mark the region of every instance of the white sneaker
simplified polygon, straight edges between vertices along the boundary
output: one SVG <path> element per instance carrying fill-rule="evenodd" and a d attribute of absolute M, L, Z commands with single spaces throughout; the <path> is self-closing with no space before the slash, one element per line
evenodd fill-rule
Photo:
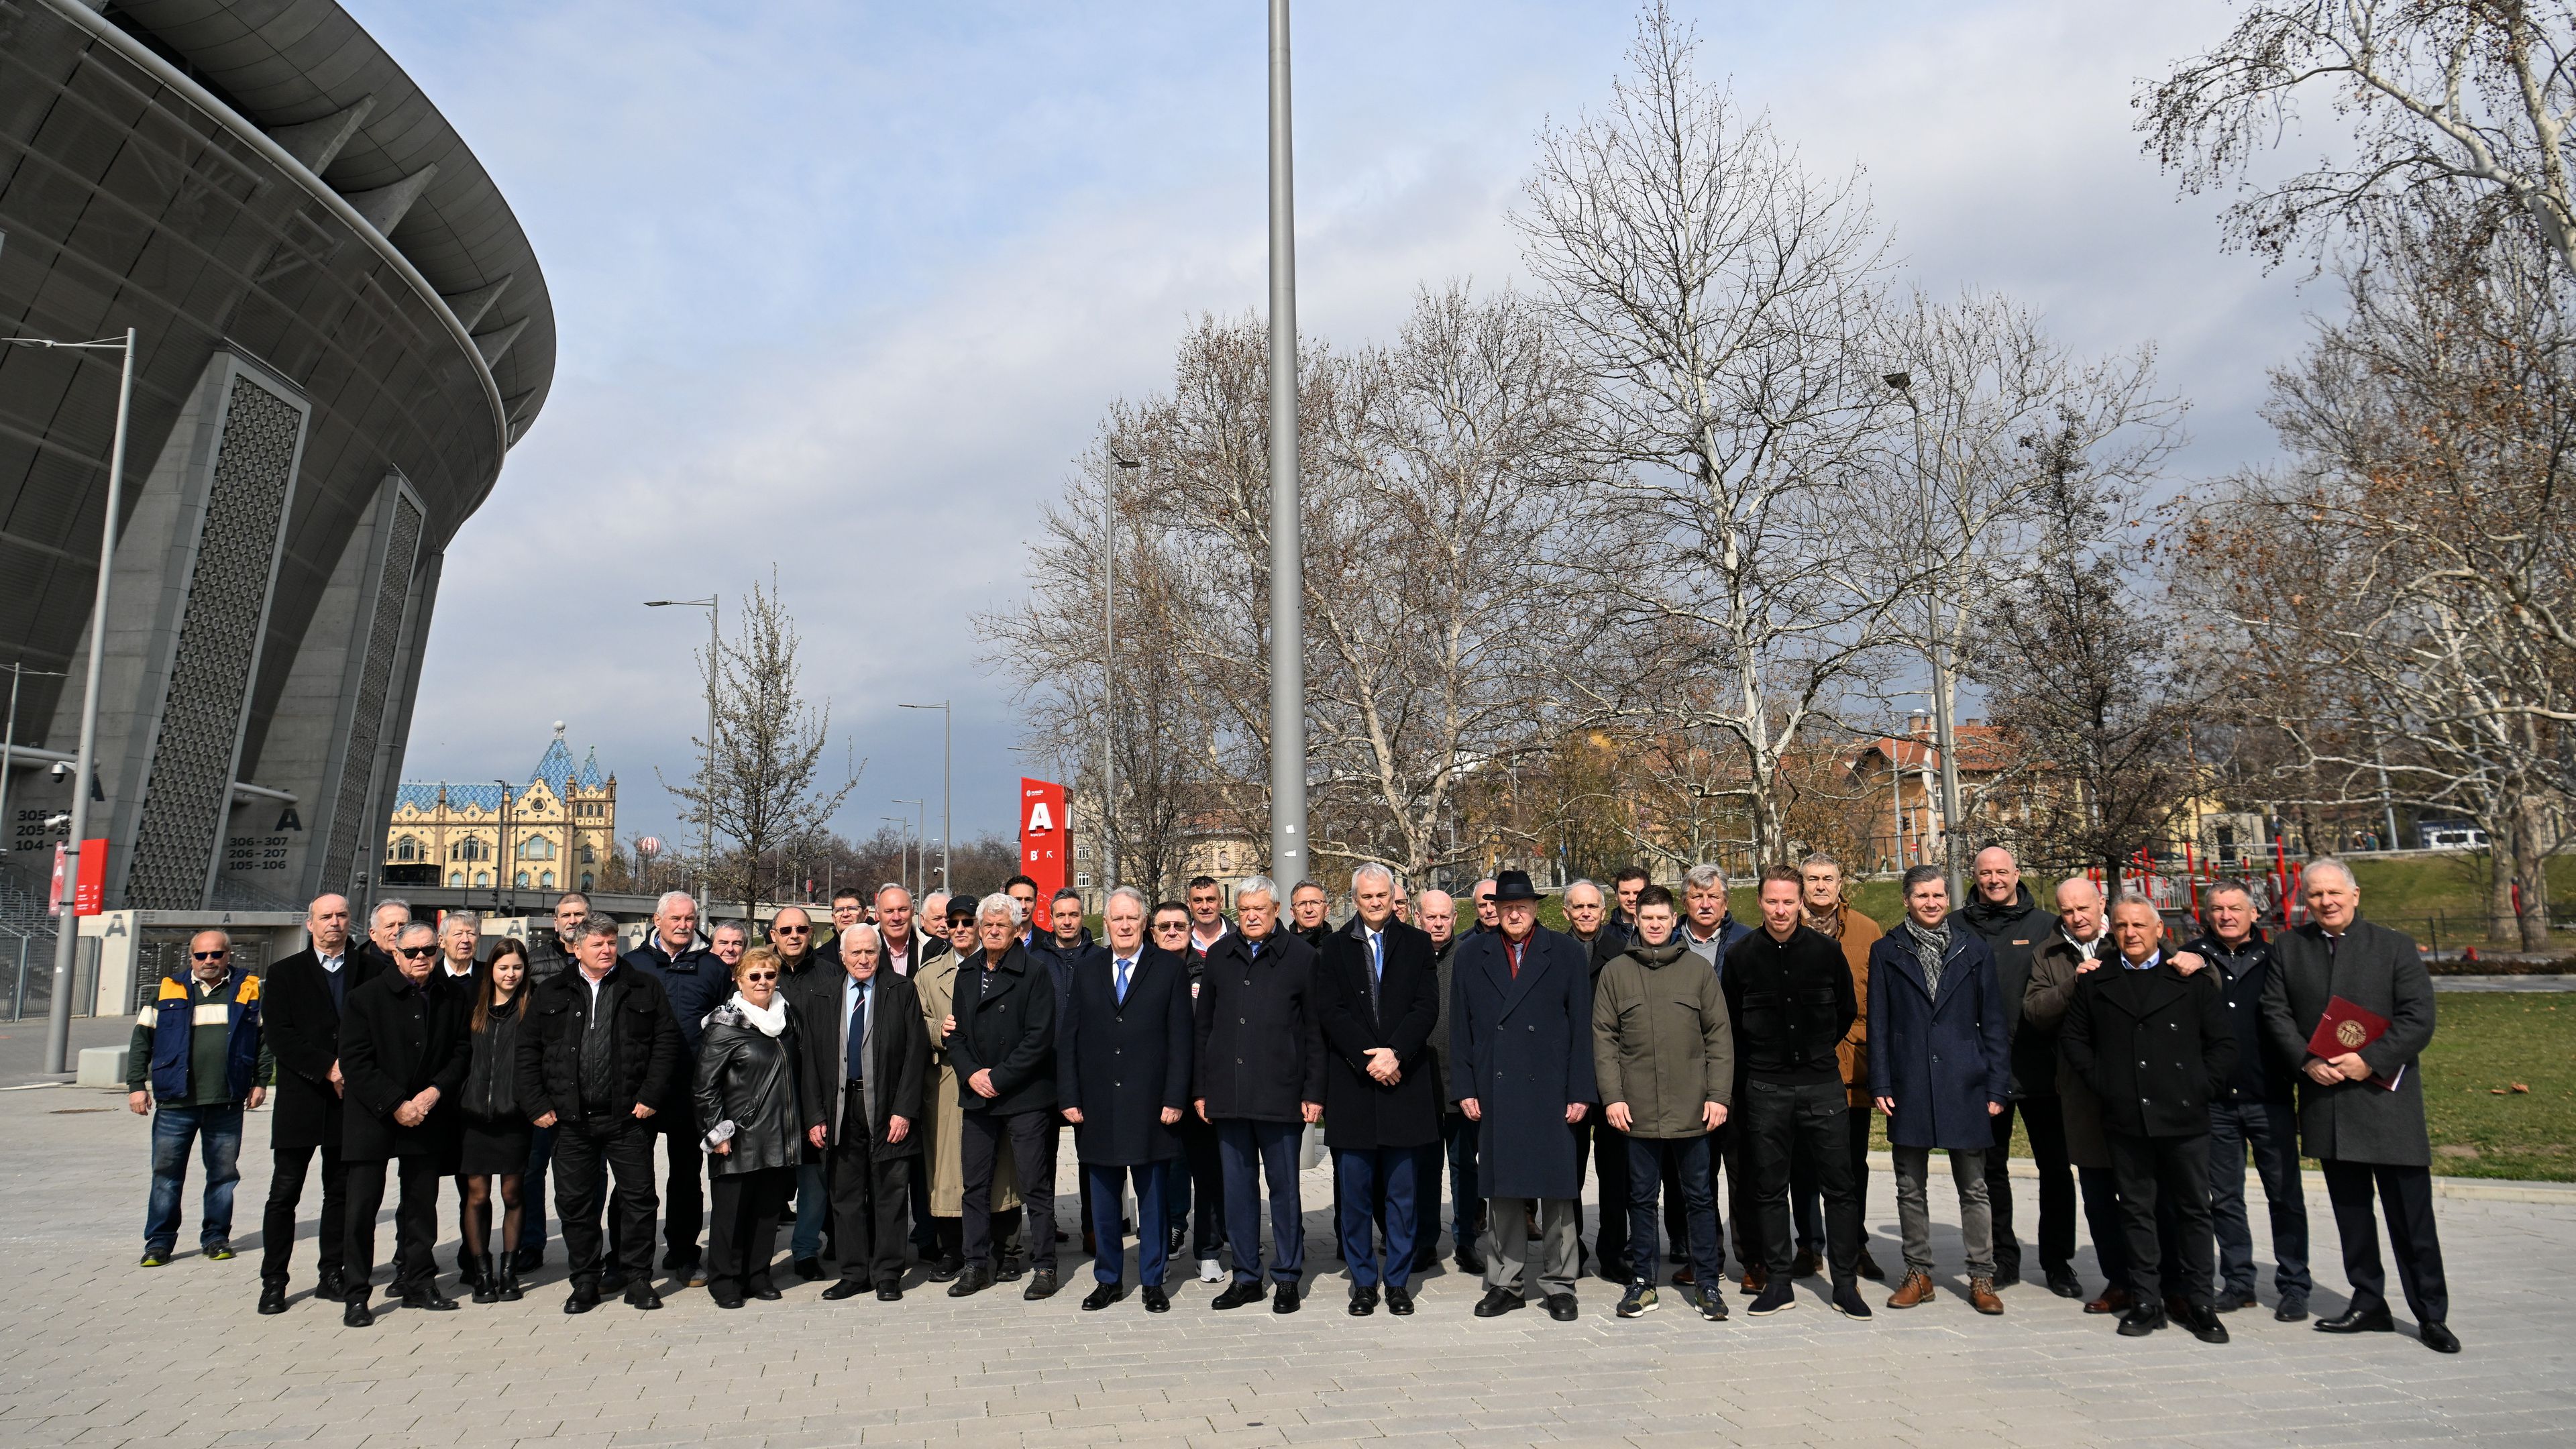
<path fill-rule="evenodd" d="M 1199 1261 L 1198 1281 L 1209 1284 L 1223 1283 L 1227 1276 L 1218 1259 L 1206 1258 Z"/>

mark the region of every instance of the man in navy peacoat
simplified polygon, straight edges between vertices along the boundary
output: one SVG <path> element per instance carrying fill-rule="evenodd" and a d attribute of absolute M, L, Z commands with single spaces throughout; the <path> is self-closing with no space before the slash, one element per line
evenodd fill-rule
<path fill-rule="evenodd" d="M 1145 944 L 1145 897 L 1131 886 L 1112 891 L 1102 910 L 1108 945 L 1075 964 L 1058 1033 L 1059 1104 L 1074 1133 L 1089 1206 L 1096 1287 L 1082 1305 L 1090 1312 L 1105 1308 L 1123 1296 L 1122 1189 L 1132 1175 L 1137 1201 L 1139 1276 L 1147 1312 L 1166 1312 L 1167 1185 L 1183 1148 L 1177 1131 L 1191 1096 L 1194 1033 L 1188 967 L 1178 952 Z"/>
<path fill-rule="evenodd" d="M 1381 864 L 1355 870 L 1351 886 L 1357 913 L 1347 926 L 1326 936 L 1316 969 L 1313 993 L 1324 1058 L 1324 1123 L 1340 1186 L 1337 1229 L 1352 1281 L 1349 1313 L 1358 1317 L 1375 1311 L 1382 1277 L 1388 1310 L 1399 1316 L 1413 1312 L 1410 1283 L 1419 1245 L 1419 1171 L 1426 1147 L 1439 1141 L 1443 1106 L 1428 1040 L 1439 1017 L 1435 955 L 1428 934 L 1393 919 L 1393 874 Z M 1385 1222 L 1386 1250 L 1382 1271 L 1376 1248 L 1376 1223 Z"/>

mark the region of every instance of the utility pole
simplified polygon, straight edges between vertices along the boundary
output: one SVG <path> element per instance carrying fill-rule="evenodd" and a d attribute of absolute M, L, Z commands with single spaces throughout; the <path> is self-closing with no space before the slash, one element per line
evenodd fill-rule
<path fill-rule="evenodd" d="M 646 607 L 703 607 L 710 611 L 710 650 L 707 663 L 707 731 L 700 789 L 711 790 L 716 771 L 717 729 L 717 678 L 720 667 L 720 593 L 701 600 L 646 600 Z M 707 878 L 712 865 L 712 799 L 702 802 L 702 848 L 692 894 L 703 903 L 707 898 Z M 751 862 L 751 877 L 756 879 L 760 863 Z"/>
<path fill-rule="evenodd" d="M 943 713 L 943 823 L 941 877 L 941 889 L 954 891 L 950 868 L 952 823 L 951 810 L 953 778 L 953 700 L 944 700 L 936 704 L 898 703 L 899 708 L 918 710 L 937 710 Z"/>
<path fill-rule="evenodd" d="M 1270 431 L 1270 619 L 1271 875 L 1285 886 L 1307 875 L 1307 815 L 1302 660 L 1302 549 L 1299 474 L 1297 334 L 1295 292 L 1289 0 L 1269 0 Z"/>
<path fill-rule="evenodd" d="M 1963 822 L 1955 751 L 1955 681 L 1946 628 L 1952 608 L 1938 583 L 1925 602 L 1931 625 L 1928 639 L 1935 746 L 1938 757 L 1943 862 L 1953 907 L 1965 903 L 1958 833 Z M 1905 397 L 1912 415 L 1916 475 L 1923 499 L 1926 541 L 1932 536 L 1936 498 L 1924 456 L 1922 408 L 1907 371 L 1885 374 L 1884 382 Z"/>

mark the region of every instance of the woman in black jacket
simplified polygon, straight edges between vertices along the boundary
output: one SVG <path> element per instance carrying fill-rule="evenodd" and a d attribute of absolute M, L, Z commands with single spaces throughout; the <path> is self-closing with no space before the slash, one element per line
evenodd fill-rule
<path fill-rule="evenodd" d="M 710 1295 L 721 1309 L 741 1308 L 747 1295 L 769 1301 L 781 1297 L 769 1276 L 780 1216 L 794 1187 L 804 1145 L 823 1146 L 824 1129 L 818 1106 L 801 1087 L 801 1033 L 797 1010 L 778 989 L 782 961 L 775 949 L 760 947 L 747 951 L 733 966 L 735 994 L 706 1017 L 695 1077 L 696 1115 L 710 1159 L 713 1207 L 708 1259 Z"/>
<path fill-rule="evenodd" d="M 513 937 L 497 944 L 477 971 L 469 1023 L 469 1065 L 461 1094 L 462 1132 L 459 1178 L 464 1204 L 459 1231 L 470 1266 L 473 1302 L 518 1301 L 522 1296 L 513 1254 L 502 1254 L 498 1266 L 489 1248 L 492 1186 L 497 1177 L 504 1207 L 502 1242 L 518 1243 L 522 1224 L 522 1179 L 530 1153 L 532 1125 L 516 1104 L 516 1054 L 530 959 L 525 943 Z"/>

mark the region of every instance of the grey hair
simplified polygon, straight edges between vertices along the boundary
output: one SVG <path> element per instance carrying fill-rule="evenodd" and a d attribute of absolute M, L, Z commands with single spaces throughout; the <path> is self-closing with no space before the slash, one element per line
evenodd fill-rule
<path fill-rule="evenodd" d="M 213 935 L 222 939 L 226 952 L 231 949 L 233 942 L 228 932 L 220 928 L 208 927 L 193 931 L 189 937 L 189 945 L 192 950 L 196 941 L 208 935 Z"/>
<path fill-rule="evenodd" d="M 1355 892 L 1363 879 L 1382 879 L 1392 888 L 1395 883 L 1392 870 L 1382 862 L 1367 862 L 1354 869 L 1351 875 L 1351 885 Z"/>
<path fill-rule="evenodd" d="M 654 912 L 657 917 L 664 913 L 675 900 L 687 902 L 695 910 L 697 903 L 690 893 L 680 890 L 671 890 L 664 893 L 657 899 Z"/>
<path fill-rule="evenodd" d="M 717 922 L 709 929 L 709 938 L 712 942 L 714 935 L 730 930 L 741 934 L 747 943 L 752 939 L 753 934 L 747 922 L 733 917 Z"/>
<path fill-rule="evenodd" d="M 1311 879 L 1301 879 L 1291 889 L 1290 894 L 1292 898 L 1298 892 L 1310 889 L 1314 890 L 1321 894 L 1330 895 L 1321 884 Z"/>
<path fill-rule="evenodd" d="M 1905 870 L 1901 884 L 1902 891 L 1908 894 L 1918 885 L 1936 881 L 1946 883 L 1946 874 L 1941 866 L 1925 863 Z"/>
<path fill-rule="evenodd" d="M 863 921 L 854 923 L 840 932 L 838 938 L 839 947 L 845 950 L 856 944 L 859 934 L 864 932 L 882 948 L 883 938 L 881 933 L 875 925 Z"/>
<path fill-rule="evenodd" d="M 1236 887 L 1237 901 L 1247 894 L 1259 894 L 1267 898 L 1275 905 L 1280 903 L 1281 897 L 1275 881 L 1265 875 L 1256 874 L 1245 878 Z"/>
<path fill-rule="evenodd" d="M 1023 922 L 1020 903 L 1006 892 L 996 892 L 982 897 L 978 904 L 976 918 L 979 924 L 985 919 L 997 915 L 1004 917 L 1015 927 Z"/>
<path fill-rule="evenodd" d="M 387 910 L 400 910 L 407 922 L 412 915 L 412 907 L 408 901 L 400 898 L 389 898 L 378 902 L 372 907 L 369 917 L 371 926 L 383 924 L 381 917 Z"/>
<path fill-rule="evenodd" d="M 871 896 L 871 902 L 881 900 L 887 891 L 901 891 L 905 896 L 908 904 L 911 900 L 911 893 L 908 887 L 898 882 L 887 882 L 881 884 Z"/>
<path fill-rule="evenodd" d="M 481 917 L 478 913 L 470 910 L 458 910 L 446 914 L 438 928 L 442 934 L 449 928 L 461 924 L 480 932 Z"/>
<path fill-rule="evenodd" d="M 1838 874 L 1842 869 L 1841 863 L 1834 857 L 1821 851 L 1808 854 L 1800 863 L 1801 868 L 1820 866 L 1833 868 Z"/>
<path fill-rule="evenodd" d="M 409 937 L 415 931 L 428 933 L 434 939 L 439 933 L 437 927 L 426 921 L 413 920 L 405 923 L 398 932 L 396 939 L 398 944 Z"/>
<path fill-rule="evenodd" d="M 563 939 L 576 944 L 589 939 L 603 936 L 615 939 L 619 933 L 619 926 L 615 918 L 603 912 L 593 911 L 567 933 Z"/>
<path fill-rule="evenodd" d="M 2259 903 L 2260 899 L 2251 883 L 2241 878 L 2231 877 L 2218 880 L 2203 887 L 2201 894 L 2205 898 L 2224 893 L 2235 893 L 2244 895 L 2250 903 Z"/>
<path fill-rule="evenodd" d="M 1140 912 L 1150 913 L 1151 905 L 1141 890 L 1132 886 L 1120 886 L 1111 891 L 1104 902 L 1103 913 L 1105 919 L 1107 904 L 1114 901 L 1125 900 L 1135 902 Z"/>
<path fill-rule="evenodd" d="M 2132 906 L 2143 907 L 2161 921 L 2161 912 L 2150 897 L 2143 893 L 2133 889 L 2123 889 L 2112 903 L 2110 910 L 2115 911 L 2122 906 Z"/>
<path fill-rule="evenodd" d="M 1574 880 L 1564 887 L 1563 895 L 1569 898 L 1571 891 L 1577 888 L 1587 888 L 1594 892 L 1597 900 L 1606 901 L 1607 894 L 1600 885 L 1587 877 Z"/>
<path fill-rule="evenodd" d="M 2357 877 L 2348 864 L 2338 857 L 2328 855 L 2311 858 L 2302 868 L 2302 881 L 2309 874 L 2321 868 L 2329 869 L 2342 875 L 2347 883 L 2358 893 L 2359 887 Z"/>
<path fill-rule="evenodd" d="M 1704 889 L 1714 886 L 1722 888 L 1727 884 L 1725 874 L 1719 865 L 1704 862 L 1693 866 L 1684 876 L 1685 889 Z"/>

